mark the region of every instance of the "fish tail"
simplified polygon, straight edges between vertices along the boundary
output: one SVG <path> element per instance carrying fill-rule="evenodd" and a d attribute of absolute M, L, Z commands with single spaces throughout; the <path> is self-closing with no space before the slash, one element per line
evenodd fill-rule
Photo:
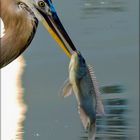
<path fill-rule="evenodd" d="M 96 134 L 96 122 L 95 122 L 91 124 L 88 130 L 88 140 L 95 140 Z"/>

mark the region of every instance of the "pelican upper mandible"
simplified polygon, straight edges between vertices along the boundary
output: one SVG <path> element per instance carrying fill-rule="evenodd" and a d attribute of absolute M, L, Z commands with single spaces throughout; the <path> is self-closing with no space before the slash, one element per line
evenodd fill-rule
<path fill-rule="evenodd" d="M 36 31 L 38 25 L 38 21 L 39 21 L 45 26 L 48 31 L 59 45 L 64 51 L 69 58 L 71 55 L 71 53 L 69 49 L 72 49 L 74 52 L 76 49 L 75 47 L 60 21 L 56 11 L 51 0 L 2 0 L 0 3 L 0 14 L 2 21 L 3 19 L 5 30 L 5 35 L 0 39 L 1 43 L 0 56 L 0 68 L 1 68 L 7 65 L 15 59 L 28 47 L 32 40 Z"/>

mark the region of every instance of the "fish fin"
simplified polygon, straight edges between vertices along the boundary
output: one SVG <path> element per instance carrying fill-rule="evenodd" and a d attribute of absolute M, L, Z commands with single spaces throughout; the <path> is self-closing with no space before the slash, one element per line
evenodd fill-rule
<path fill-rule="evenodd" d="M 63 97 L 67 97 L 71 95 L 72 91 L 72 86 L 69 81 L 68 78 L 64 83 L 63 87 L 62 88 L 62 95 Z"/>
<path fill-rule="evenodd" d="M 96 136 L 96 122 L 95 122 L 91 124 L 88 130 L 88 140 L 95 140 Z"/>
<path fill-rule="evenodd" d="M 94 75 L 93 67 L 90 65 L 88 65 L 89 74 L 90 74 L 92 81 L 93 86 L 95 91 L 96 105 L 96 111 L 99 115 L 100 114 L 104 115 L 105 114 L 104 109 L 104 108 L 101 97 L 98 84 L 96 78 L 95 73 Z"/>
<path fill-rule="evenodd" d="M 89 118 L 85 112 L 82 107 L 79 106 L 78 109 L 78 113 L 79 111 L 80 118 L 85 129 L 86 130 L 87 130 L 90 124 L 90 122 Z"/>

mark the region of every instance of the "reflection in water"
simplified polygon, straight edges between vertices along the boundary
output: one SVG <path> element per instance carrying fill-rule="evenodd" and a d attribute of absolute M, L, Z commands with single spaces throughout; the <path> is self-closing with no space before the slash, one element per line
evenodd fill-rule
<path fill-rule="evenodd" d="M 110 86 L 104 86 L 100 88 L 100 92 L 103 93 L 120 93 L 124 92 L 124 87 L 121 85 L 112 85 Z"/>
<path fill-rule="evenodd" d="M 83 0 L 83 4 L 84 3 L 81 9 L 82 9 L 83 13 L 81 14 L 85 17 L 90 17 L 94 15 L 98 15 L 102 13 L 103 15 L 106 12 L 121 12 L 125 10 L 124 1 L 125 0 L 114 0 L 116 1 L 112 0 Z"/>
<path fill-rule="evenodd" d="M 103 116 L 98 115 L 97 118 L 96 125 L 97 123 L 96 131 L 97 129 L 96 140 L 127 140 L 132 139 L 128 133 L 129 129 L 130 129 L 129 126 L 127 115 L 128 111 L 128 106 L 127 99 L 123 98 L 115 97 L 117 98 L 110 98 L 110 94 L 106 94 L 105 96 L 107 96 L 104 100 L 104 104 L 106 112 L 106 114 L 107 115 Z M 88 140 L 87 136 L 87 132 L 84 137 L 81 137 L 81 140 Z M 113 87 L 115 87 L 114 85 Z M 118 91 L 118 88 L 117 89 Z"/>
<path fill-rule="evenodd" d="M 23 134 L 22 127 L 22 123 L 25 118 L 26 107 L 23 100 L 23 91 L 21 79 L 24 67 L 24 61 L 23 57 L 19 57 L 19 58 L 1 70 L 1 115 L 1 135 L 2 133 L 1 139 L 4 140 L 22 140 L 22 132 Z"/>

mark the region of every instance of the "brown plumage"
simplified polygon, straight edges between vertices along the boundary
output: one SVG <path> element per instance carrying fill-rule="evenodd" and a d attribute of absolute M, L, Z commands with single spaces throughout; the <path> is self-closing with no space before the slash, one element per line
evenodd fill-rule
<path fill-rule="evenodd" d="M 0 15 L 4 23 L 5 31 L 5 35 L 0 39 L 1 43 L 0 56 L 0 68 L 1 68 L 8 64 L 19 56 L 28 46 L 33 38 L 36 28 L 38 22 L 33 13 L 24 3 L 19 3 L 19 1 L 13 0 L 1 0 L 0 3 Z"/>
<path fill-rule="evenodd" d="M 0 41 L 1 41 L 0 58 L 0 68 L 4 67 L 15 59 L 28 47 L 32 40 L 34 36 L 38 22 L 39 21 L 40 21 L 59 45 L 64 51 L 69 58 L 71 57 L 71 53 L 69 49 L 72 49 L 74 52 L 76 49 L 70 38 L 64 28 L 59 18 L 51 1 L 49 0 L 1 0 L 0 3 L 0 16 L 4 23 L 5 30 L 5 34 Z"/>

